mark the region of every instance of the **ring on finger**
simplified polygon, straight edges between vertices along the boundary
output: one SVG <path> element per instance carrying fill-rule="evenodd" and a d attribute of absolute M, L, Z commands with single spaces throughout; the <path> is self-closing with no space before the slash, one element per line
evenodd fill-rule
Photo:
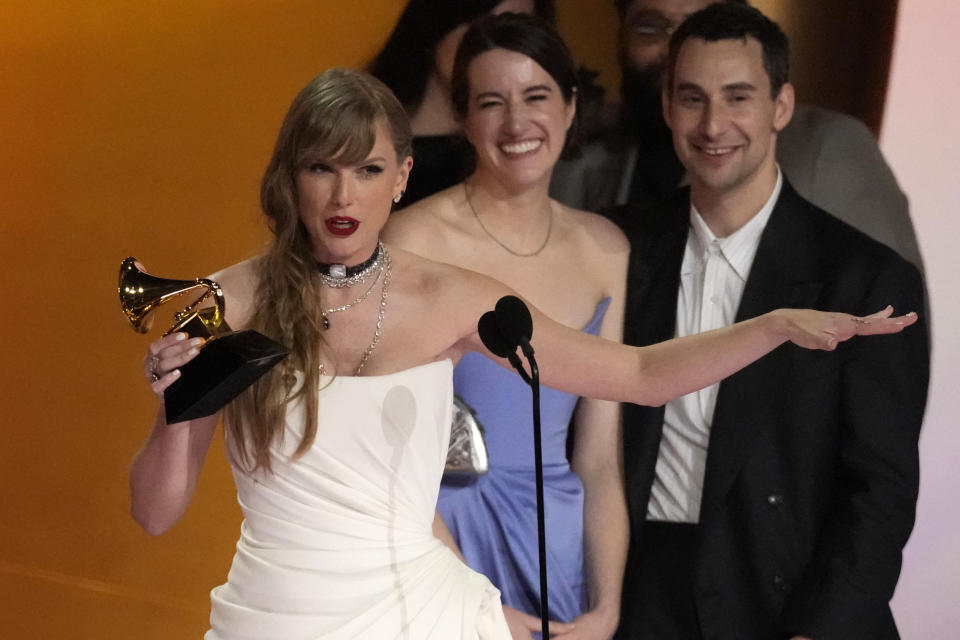
<path fill-rule="evenodd" d="M 152 382 L 156 382 L 160 379 L 160 375 L 154 370 L 150 372 L 151 379 L 152 377 Z"/>

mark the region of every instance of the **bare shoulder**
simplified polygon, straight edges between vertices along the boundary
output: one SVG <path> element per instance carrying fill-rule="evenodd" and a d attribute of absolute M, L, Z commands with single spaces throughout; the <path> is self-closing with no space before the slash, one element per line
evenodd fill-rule
<path fill-rule="evenodd" d="M 430 256 L 429 248 L 436 246 L 438 238 L 453 232 L 457 229 L 458 194 L 463 190 L 456 185 L 421 200 L 410 206 L 392 213 L 382 233 L 383 239 L 397 247 Z"/>
<path fill-rule="evenodd" d="M 255 298 L 259 284 L 259 278 L 257 274 L 257 266 L 261 256 L 255 256 L 225 268 L 211 275 L 210 279 L 218 283 L 222 289 L 226 303 L 226 317 L 229 324 L 236 330 L 246 326 L 255 309 Z"/>
<path fill-rule="evenodd" d="M 605 217 L 595 213 L 568 207 L 558 202 L 554 201 L 555 208 L 582 234 L 582 240 L 595 244 L 597 248 L 609 253 L 628 253 L 630 248 L 627 238 L 617 225 Z"/>
<path fill-rule="evenodd" d="M 571 255 L 577 256 L 577 264 L 583 276 L 590 278 L 604 294 L 618 300 L 624 296 L 630 251 L 630 244 L 625 235 L 615 223 L 600 215 L 560 205 L 560 210 L 570 226 L 568 235 L 570 246 L 567 250 Z"/>
<path fill-rule="evenodd" d="M 412 288 L 411 292 L 437 300 L 456 298 L 480 298 L 485 300 L 492 295 L 494 301 L 508 289 L 504 284 L 488 276 L 466 269 L 427 258 L 391 243 L 387 246 L 396 267 L 395 272 L 404 274 L 406 285 Z"/>
<path fill-rule="evenodd" d="M 387 223 L 383 229 L 381 235 L 382 239 L 395 247 L 411 250 L 416 250 L 423 241 L 425 232 L 438 223 L 436 212 L 433 207 L 423 206 L 422 201 L 408 207 L 391 213 Z"/>
<path fill-rule="evenodd" d="M 387 245 L 394 263 L 395 284 L 394 293 L 403 298 L 403 305 L 409 317 L 421 319 L 422 323 L 433 327 L 434 331 L 444 333 L 452 344 L 475 332 L 477 319 L 486 311 L 492 309 L 498 299 L 512 291 L 504 284 L 488 276 L 449 264 L 432 260 L 392 245 Z"/>

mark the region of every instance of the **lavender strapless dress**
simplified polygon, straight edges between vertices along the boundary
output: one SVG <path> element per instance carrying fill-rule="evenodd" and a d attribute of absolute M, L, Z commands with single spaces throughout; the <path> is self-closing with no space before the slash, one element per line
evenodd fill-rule
<path fill-rule="evenodd" d="M 474 409 L 485 429 L 490 461 L 489 473 L 464 486 L 446 480 L 441 486 L 438 508 L 471 568 L 487 576 L 499 590 L 504 604 L 539 617 L 539 581 L 531 390 L 515 372 L 504 369 L 478 353 L 468 353 L 454 369 L 454 389 Z M 568 426 L 578 397 L 542 386 L 541 391 L 541 421 L 544 473 L 549 609 L 551 619 L 568 622 L 582 613 L 586 604 L 583 559 L 583 488 L 578 477 L 571 471 L 565 454 Z M 594 316 L 583 331 L 596 335 L 609 304 L 609 297 L 598 304 Z"/>

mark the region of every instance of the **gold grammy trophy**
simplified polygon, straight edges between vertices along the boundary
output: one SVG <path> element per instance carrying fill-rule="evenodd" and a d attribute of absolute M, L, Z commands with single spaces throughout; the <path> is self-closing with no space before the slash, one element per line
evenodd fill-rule
<path fill-rule="evenodd" d="M 175 323 L 164 335 L 182 331 L 192 338 L 202 338 L 206 340 L 197 356 L 180 368 L 181 376 L 164 391 L 166 420 L 170 424 L 213 414 L 268 371 L 288 354 L 286 347 L 253 330 L 233 332 L 224 319 L 225 300 L 219 284 L 206 278 L 198 278 L 192 281 L 161 278 L 147 274 L 131 256 L 121 263 L 119 278 L 119 293 L 122 310 L 133 328 L 140 333 L 148 332 L 153 322 L 153 312 L 172 298 L 198 290 L 202 292 L 199 298 L 175 314 Z M 200 306 L 212 297 L 213 306 Z"/>

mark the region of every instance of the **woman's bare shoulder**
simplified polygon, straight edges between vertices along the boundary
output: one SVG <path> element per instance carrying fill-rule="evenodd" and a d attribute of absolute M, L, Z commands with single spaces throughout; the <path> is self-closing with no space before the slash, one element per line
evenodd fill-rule
<path fill-rule="evenodd" d="M 226 303 L 226 316 L 228 321 L 235 330 L 246 326 L 255 308 L 255 298 L 259 283 L 258 264 L 262 256 L 255 256 L 222 269 L 211 275 L 210 279 L 218 283 L 222 289 Z"/>
<path fill-rule="evenodd" d="M 385 239 L 384 242 L 390 253 L 395 265 L 395 270 L 403 270 L 418 287 L 428 289 L 435 292 L 441 288 L 457 289 L 490 286 L 506 286 L 494 279 L 482 274 L 444 262 L 429 258 L 398 245 Z"/>
<path fill-rule="evenodd" d="M 420 343 L 434 345 L 437 352 L 453 357 L 468 350 L 480 348 L 476 336 L 477 321 L 483 313 L 492 309 L 500 297 L 512 292 L 502 283 L 487 276 L 446 263 L 431 260 L 391 245 L 388 247 L 394 262 L 393 272 L 396 284 L 391 293 L 409 321 L 408 336 L 416 336 L 418 332 L 427 331 L 429 335 L 420 336 Z"/>
<path fill-rule="evenodd" d="M 383 231 L 384 240 L 406 249 L 430 255 L 422 250 L 436 245 L 438 238 L 455 231 L 458 227 L 459 209 L 462 198 L 457 196 L 463 192 L 455 186 L 423 199 L 405 208 L 392 213 Z"/>
<path fill-rule="evenodd" d="M 583 232 L 585 241 L 592 243 L 605 252 L 616 253 L 628 253 L 630 247 L 626 236 L 616 224 L 604 216 L 594 213 L 569 207 L 553 200 L 558 211 L 562 213 L 567 220 L 579 230 Z"/>
<path fill-rule="evenodd" d="M 254 256 L 242 261 L 226 267 L 216 272 L 210 276 L 210 279 L 220 284 L 221 288 L 232 293 L 239 295 L 241 290 L 249 287 L 254 289 L 258 279 L 257 272 L 258 263 L 262 256 Z"/>
<path fill-rule="evenodd" d="M 462 308 L 485 307 L 507 293 L 509 289 L 506 285 L 486 275 L 443 262 L 433 260 L 392 245 L 387 245 L 396 265 L 395 272 L 404 271 L 406 280 L 414 293 L 442 306 L 455 304 Z M 447 309 L 452 313 L 454 309 Z"/>

